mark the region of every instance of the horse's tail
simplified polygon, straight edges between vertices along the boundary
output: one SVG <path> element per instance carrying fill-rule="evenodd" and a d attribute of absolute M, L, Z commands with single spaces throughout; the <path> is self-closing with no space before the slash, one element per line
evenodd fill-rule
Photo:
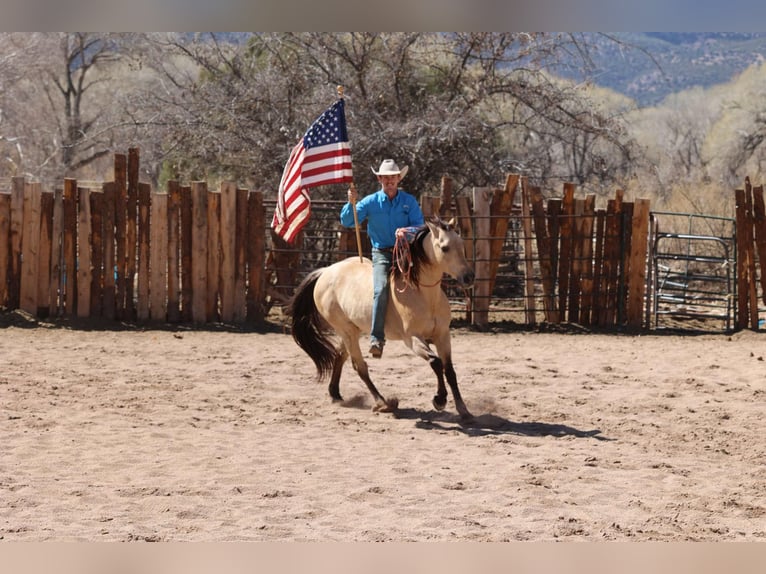
<path fill-rule="evenodd" d="M 317 371 L 317 379 L 321 381 L 332 373 L 334 365 L 338 352 L 330 337 L 332 331 L 330 327 L 320 314 L 314 300 L 314 292 L 317 281 L 324 269 L 317 269 L 305 277 L 288 303 L 286 310 L 291 319 L 291 327 L 292 335 L 297 344 L 306 352 L 316 365 Z"/>

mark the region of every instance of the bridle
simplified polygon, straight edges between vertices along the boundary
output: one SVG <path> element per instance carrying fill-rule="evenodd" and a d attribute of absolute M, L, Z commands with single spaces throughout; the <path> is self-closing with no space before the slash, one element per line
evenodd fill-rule
<path fill-rule="evenodd" d="M 393 263 L 398 269 L 404 281 L 404 285 L 402 289 L 396 288 L 398 293 L 404 292 L 412 283 L 410 276 L 411 269 L 413 266 L 412 256 L 410 246 L 417 236 L 423 229 L 423 227 L 406 227 L 397 229 L 396 234 L 396 239 L 392 254 Z M 418 283 L 420 287 L 434 287 L 440 284 L 443 279 L 443 275 L 435 283 L 429 284 Z"/>

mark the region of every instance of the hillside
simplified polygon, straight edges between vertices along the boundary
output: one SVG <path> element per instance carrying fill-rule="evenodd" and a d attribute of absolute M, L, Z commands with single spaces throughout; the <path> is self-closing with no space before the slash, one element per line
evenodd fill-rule
<path fill-rule="evenodd" d="M 628 96 L 642 107 L 658 104 L 668 95 L 696 86 L 706 87 L 727 82 L 750 66 L 766 61 L 766 33 L 706 32 L 634 32 L 600 33 L 574 33 L 591 47 L 589 51 L 593 62 L 590 78 L 597 84 Z M 559 62 L 554 71 L 563 76 L 583 80 L 582 76 L 571 71 L 580 68 L 578 54 L 576 62 Z M 219 33 L 214 33 L 219 40 L 236 43 L 244 42 L 250 33 Z"/>
<path fill-rule="evenodd" d="M 592 55 L 594 67 L 592 77 L 595 83 L 631 97 L 641 107 L 657 104 L 669 94 L 697 86 L 707 87 L 727 82 L 750 66 L 766 61 L 766 33 L 620 33 L 608 34 L 586 33 L 585 38 L 595 46 Z"/>

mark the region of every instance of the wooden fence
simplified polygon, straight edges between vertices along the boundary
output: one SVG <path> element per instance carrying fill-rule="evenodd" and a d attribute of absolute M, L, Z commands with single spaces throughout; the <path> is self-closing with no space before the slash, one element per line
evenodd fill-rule
<path fill-rule="evenodd" d="M 736 325 L 738 329 L 750 328 L 754 330 L 759 330 L 759 302 L 758 290 L 760 286 L 762 304 L 766 305 L 766 276 L 762 271 L 761 262 L 766 261 L 766 210 L 762 185 L 753 187 L 748 176 L 745 180 L 744 188 L 735 190 L 736 220 L 736 243 L 737 257 L 736 262 L 737 302 Z"/>
<path fill-rule="evenodd" d="M 228 323 L 261 322 L 272 307 L 285 302 L 302 277 L 314 268 L 357 253 L 355 234 L 338 226 L 339 201 L 329 205 L 323 216 L 318 205 L 296 248 L 271 235 L 268 225 L 274 201 L 265 201 L 261 193 L 240 188 L 230 181 L 211 191 L 205 182 L 169 182 L 165 191 L 154 191 L 139 179 L 139 154 L 136 148 L 114 156 L 114 180 L 94 187 L 66 178 L 61 189 L 43 190 L 39 184 L 13 177 L 10 192 L 0 192 L 0 308 L 19 309 L 40 317 L 77 316 L 141 322 Z M 564 184 L 562 197 L 544 198 L 541 190 L 516 174 L 508 174 L 504 186 L 475 188 L 472 196 L 452 197 L 451 178 L 443 178 L 439 195 L 420 197 L 424 213 L 456 218 L 477 275 L 475 287 L 467 293 L 444 281 L 454 309 L 463 309 L 469 322 L 481 327 L 513 310 L 515 323 L 575 323 L 606 328 L 648 326 L 645 310 L 652 295 L 647 292 L 650 205 L 648 200 L 625 201 L 620 190 L 600 208 L 593 194 L 577 198 L 575 185 Z M 744 190 L 736 191 L 738 226 L 738 327 L 758 328 L 757 297 L 758 262 L 766 255 L 766 223 L 762 186 L 752 189 L 748 180 Z M 369 254 L 369 245 L 363 232 L 364 251 Z M 507 293 L 519 293 L 512 302 Z"/>
<path fill-rule="evenodd" d="M 522 250 L 518 259 L 524 278 L 524 323 L 532 325 L 542 320 L 549 323 L 566 322 L 605 327 L 625 325 L 637 328 L 642 327 L 645 298 L 649 201 L 625 202 L 621 190 L 609 201 L 606 208 L 596 209 L 596 197 L 575 198 L 575 185 L 564 184 L 564 197 L 545 200 L 540 189 L 529 185 L 526 177 L 510 173 L 503 188 L 478 188 L 474 190 L 472 206 L 466 197 L 459 198 L 455 204 L 458 222 L 469 253 L 473 253 L 477 281 L 471 296 L 472 323 L 486 326 L 497 280 L 497 273 L 509 230 L 517 235 Z M 424 212 L 451 213 L 440 205 L 450 205 L 449 194 L 443 192 L 438 198 L 425 199 Z M 517 189 L 521 192 L 520 208 L 516 201 Z"/>
<path fill-rule="evenodd" d="M 20 309 L 37 316 L 103 317 L 120 320 L 187 322 L 195 323 L 261 321 L 263 317 L 265 244 L 263 199 L 260 192 L 238 189 L 234 183 L 224 183 L 218 191 L 208 190 L 206 182 L 194 182 L 186 187 L 170 181 L 166 192 L 153 192 L 148 184 L 138 181 L 139 161 L 138 149 L 130 149 L 128 154 L 115 154 L 114 180 L 96 189 L 80 186 L 75 179 L 65 179 L 62 190 L 42 191 L 40 184 L 13 177 L 10 193 L 0 193 L 0 306 Z"/>
<path fill-rule="evenodd" d="M 541 189 L 528 185 L 527 178 L 508 173 L 504 186 L 499 188 L 484 187 L 474 188 L 472 196 L 452 197 L 452 183 L 449 177 L 442 178 L 440 195 L 421 196 L 420 202 L 424 215 L 438 215 L 444 219 L 455 218 L 476 273 L 474 288 L 465 294 L 448 279 L 442 284 L 453 302 L 453 313 L 464 311 L 468 322 L 482 328 L 498 318 L 513 316 L 513 321 L 531 325 L 541 322 L 556 323 L 569 322 L 608 328 L 625 326 L 640 328 L 644 322 L 649 201 L 625 202 L 621 190 L 602 209 L 597 209 L 595 195 L 575 199 L 575 185 L 565 184 L 563 199 L 544 200 Z M 299 238 L 297 249 L 278 242 L 269 254 L 270 270 L 277 280 L 266 285 L 271 301 L 284 302 L 304 275 L 320 264 L 309 264 L 316 249 L 328 249 L 327 238 L 321 234 L 329 227 L 340 237 L 330 248 L 338 254 L 332 260 L 354 255 L 357 251 L 354 231 L 337 226 L 339 204 L 331 207 L 331 227 L 325 222 L 308 226 Z M 518 282 L 520 294 L 514 297 L 498 295 L 498 291 L 516 291 L 501 283 L 509 281 Z M 501 264 L 510 260 L 513 268 L 510 278 L 500 274 Z M 362 229 L 363 253 L 369 254 L 370 246 Z"/>

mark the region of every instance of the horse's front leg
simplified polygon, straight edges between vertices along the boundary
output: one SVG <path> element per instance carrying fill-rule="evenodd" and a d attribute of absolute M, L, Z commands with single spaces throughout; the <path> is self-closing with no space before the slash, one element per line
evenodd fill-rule
<path fill-rule="evenodd" d="M 456 374 L 454 370 L 450 354 L 447 355 L 444 367 L 446 378 L 452 392 L 456 407 L 463 420 L 469 420 L 473 418 L 471 414 L 468 410 L 463 400 L 458 387 Z"/>
<path fill-rule="evenodd" d="M 433 351 L 425 340 L 418 338 L 413 338 L 411 347 L 414 352 L 428 361 L 437 376 L 437 393 L 433 399 L 433 405 L 438 410 L 442 410 L 446 407 L 447 393 L 444 382 L 445 377 L 452 393 L 456 408 L 463 420 L 469 420 L 473 418 L 462 398 L 457 382 L 457 378 L 451 358 L 451 347 L 449 335 L 438 337 L 434 344 L 439 354 Z"/>
<path fill-rule="evenodd" d="M 435 409 L 441 411 L 446 407 L 447 399 L 447 392 L 444 377 L 444 364 L 440 357 L 433 351 L 425 340 L 414 336 L 409 342 L 409 346 L 415 354 L 428 362 L 437 377 L 437 393 L 433 398 L 432 403 Z"/>

